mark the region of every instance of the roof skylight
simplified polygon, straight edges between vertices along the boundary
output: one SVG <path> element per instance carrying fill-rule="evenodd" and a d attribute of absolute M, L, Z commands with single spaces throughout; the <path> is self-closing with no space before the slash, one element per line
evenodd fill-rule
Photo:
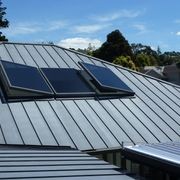
<path fill-rule="evenodd" d="M 134 93 L 124 82 L 109 69 L 105 67 L 102 67 L 87 63 L 81 62 L 80 63 L 80 64 L 92 79 L 91 81 L 97 88 L 100 92 L 98 92 L 102 94 L 105 93 L 115 93 L 123 95 L 134 95 Z"/>
<path fill-rule="evenodd" d="M 2 83 L 3 83 L 6 90 L 7 96 L 12 98 L 15 97 L 19 96 L 21 97 L 36 96 L 51 95 L 53 94 L 50 88 L 41 74 L 37 68 L 29 66 L 5 61 L 1 61 L 1 75 Z"/>

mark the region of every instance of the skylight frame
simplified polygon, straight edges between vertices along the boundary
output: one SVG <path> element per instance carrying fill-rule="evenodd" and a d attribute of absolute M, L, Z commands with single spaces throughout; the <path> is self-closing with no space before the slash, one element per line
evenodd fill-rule
<path fill-rule="evenodd" d="M 31 93 L 37 93 L 37 96 L 45 96 L 47 95 L 52 96 L 55 94 L 52 91 L 50 86 L 49 85 L 46 81 L 46 80 L 42 75 L 38 68 L 31 66 L 26 65 L 12 62 L 8 61 L 0 60 L 0 65 L 2 72 L 3 77 L 4 75 L 5 80 L 3 80 L 5 84 L 6 82 L 7 86 L 10 90 L 14 90 L 12 89 L 16 90 L 23 91 Z M 15 64 L 19 66 L 23 66 L 33 68 L 37 70 L 38 74 L 39 74 L 43 81 L 46 85 L 50 91 L 49 92 L 47 91 L 38 90 L 29 88 L 26 88 L 19 86 L 12 85 L 9 79 L 8 74 L 7 74 L 5 69 L 3 65 L 3 62 L 7 63 L 11 63 Z M 32 96 L 31 94 L 30 96 Z"/>
<path fill-rule="evenodd" d="M 94 75 L 94 74 L 90 72 L 92 71 L 88 71 L 90 70 L 83 65 L 85 64 L 92 65 L 97 67 L 102 68 L 109 70 L 112 74 L 112 75 L 117 77 L 118 78 L 118 76 L 115 76 L 117 75 L 113 73 L 110 69 L 103 67 L 87 63 L 83 62 L 78 62 L 88 74 L 91 78 L 92 76 L 92 79 L 96 81 L 97 84 L 100 88 L 105 89 L 108 91 L 106 92 L 105 93 L 105 94 L 109 94 L 109 93 L 113 95 L 113 94 L 122 95 L 124 94 L 122 93 L 127 93 L 123 95 L 129 95 L 133 96 L 135 93 L 122 81 L 119 77 L 119 80 L 123 82 L 130 90 L 129 91 L 125 89 L 121 88 L 122 89 L 114 87 L 113 89 L 113 87 L 102 84 Z M 103 93 L 105 92 L 101 92 Z"/>
<path fill-rule="evenodd" d="M 96 99 L 113 98 L 121 98 L 129 96 L 133 96 L 135 93 L 119 87 L 118 82 L 118 78 L 122 86 L 131 90 L 120 78 L 109 69 L 104 67 L 99 66 L 87 63 L 79 62 L 83 69 L 68 68 L 43 68 L 37 67 L 16 63 L 10 61 L 0 60 L 0 73 L 2 81 L 3 89 L 5 97 L 8 102 L 15 99 L 16 100 L 20 99 L 24 100 L 41 99 L 48 98 L 67 99 L 71 99 L 92 98 Z M 95 69 L 94 74 L 90 66 L 90 70 L 84 65 L 90 65 L 95 66 L 95 68 L 103 68 L 102 72 L 106 72 L 107 69 L 108 71 L 107 81 L 102 75 L 98 73 L 98 69 Z M 111 84 L 111 73 L 113 76 L 112 80 L 113 80 L 115 84 L 115 89 L 112 83 L 112 87 L 104 84 L 104 83 Z M 31 85 L 31 75 L 35 79 L 36 77 L 36 81 L 32 81 Z M 66 69 L 68 71 L 61 72 L 62 69 Z M 22 70 L 18 74 L 18 68 Z M 17 77 L 14 78 L 14 74 L 17 73 Z M 43 69 L 51 70 L 49 71 L 43 71 Z M 53 69 L 58 69 L 53 73 Z M 66 79 L 62 78 L 64 77 L 69 77 Z M 21 78 L 23 76 L 23 72 L 25 76 Z M 27 79 L 23 78 L 27 76 Z M 102 80 L 103 84 L 99 79 Z M 40 84 L 37 83 L 40 81 Z"/>
<path fill-rule="evenodd" d="M 53 91 L 55 95 L 53 95 L 57 98 L 68 98 L 66 99 L 72 98 L 72 97 L 76 99 L 77 98 L 87 97 L 87 98 L 91 97 L 95 97 L 96 96 L 96 92 L 94 91 L 95 92 L 91 91 L 93 92 L 69 92 L 63 93 L 65 92 L 61 93 L 57 92 L 55 88 L 54 88 L 52 84 L 46 75 L 44 71 L 43 73 L 43 69 L 55 69 L 59 70 L 64 69 L 70 70 L 71 69 L 77 71 L 78 74 L 79 72 L 80 71 L 74 68 L 40 68 L 40 70 L 42 74 L 46 80 Z M 88 88 L 93 90 L 91 86 L 84 80 L 84 77 L 83 79 L 79 73 L 79 78 L 81 78 L 81 81 L 85 83 L 83 84 L 86 84 Z"/>

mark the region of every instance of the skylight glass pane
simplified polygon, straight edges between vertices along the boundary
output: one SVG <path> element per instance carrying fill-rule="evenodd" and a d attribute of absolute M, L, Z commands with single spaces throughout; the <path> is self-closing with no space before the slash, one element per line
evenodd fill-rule
<path fill-rule="evenodd" d="M 95 93 L 90 87 L 79 74 L 78 70 L 66 68 L 58 69 L 60 68 L 41 68 L 42 71 L 46 77 L 57 95 L 68 95 L 72 94 L 74 97 L 77 93 L 78 96 L 88 95 L 86 96 L 91 95 L 95 94 Z"/>
<path fill-rule="evenodd" d="M 18 64 L 5 61 L 1 61 L 2 69 L 4 73 L 7 80 L 7 82 L 9 86 L 9 88 L 13 88 L 21 90 L 29 91 L 39 93 L 48 94 L 52 94 L 52 92 L 49 87 L 45 81 L 45 80 L 38 70 L 37 68 L 25 65 Z"/>
<path fill-rule="evenodd" d="M 121 91 L 129 93 L 134 94 L 134 92 L 118 77 L 109 69 L 107 68 L 94 65 L 88 63 L 80 62 L 80 64 L 91 77 L 95 80 L 99 87 L 100 88 L 103 90 Z"/>

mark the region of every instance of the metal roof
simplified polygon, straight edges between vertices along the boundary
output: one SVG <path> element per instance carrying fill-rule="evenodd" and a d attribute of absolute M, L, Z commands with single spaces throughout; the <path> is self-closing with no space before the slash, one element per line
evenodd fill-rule
<path fill-rule="evenodd" d="M 123 151 L 124 151 L 125 156 L 126 156 L 130 159 L 136 159 L 137 161 L 141 161 L 146 164 L 148 164 L 152 166 L 156 166 L 159 168 L 165 168 L 167 172 L 168 171 L 173 171 L 173 173 L 179 173 L 180 165 L 180 142 L 168 142 L 166 143 L 160 143 L 150 144 L 138 145 L 127 147 L 125 147 Z"/>
<path fill-rule="evenodd" d="M 0 46 L 0 55 L 1 59 L 18 63 L 25 64 L 37 67 L 66 68 L 71 68 L 80 69 L 79 61 L 90 63 L 111 69 L 114 73 L 124 81 L 135 93 L 135 98 L 126 98 L 99 100 L 85 98 L 79 99 L 33 100 L 29 102 L 0 103 L 0 144 L 21 144 L 44 145 L 53 145 L 58 146 L 65 145 L 82 150 L 102 149 L 119 147 L 123 144 L 154 143 L 163 142 L 180 141 L 180 86 L 174 85 L 130 70 L 80 53 L 53 45 L 16 43 L 2 43 Z"/>
<path fill-rule="evenodd" d="M 18 147 L 14 146 L 6 147 L 0 146 L 0 179 L 53 179 L 51 180 L 60 179 L 64 179 L 73 180 L 77 179 L 92 180 L 102 179 L 117 180 L 130 180 L 133 178 L 128 177 L 125 173 L 121 172 L 119 168 L 115 166 L 111 165 L 104 161 L 98 159 L 89 155 L 73 149 L 53 148 L 48 148 L 44 147 L 44 148 L 39 147 L 29 148 L 25 146 Z"/>

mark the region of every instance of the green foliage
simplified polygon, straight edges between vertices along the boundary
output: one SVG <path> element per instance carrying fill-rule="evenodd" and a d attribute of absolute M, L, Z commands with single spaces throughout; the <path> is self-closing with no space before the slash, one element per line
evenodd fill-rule
<path fill-rule="evenodd" d="M 145 66 L 157 66 L 159 64 L 161 52 L 160 49 L 160 47 L 158 47 L 157 52 L 151 48 L 152 47 L 145 45 L 140 44 L 142 43 L 137 44 L 133 43 L 135 44 L 131 44 L 132 50 L 134 54 L 135 58 L 135 64 L 140 68 L 144 67 Z"/>
<path fill-rule="evenodd" d="M 8 41 L 8 40 L 3 34 L 2 36 L 2 32 L 0 32 L 0 41 Z"/>
<path fill-rule="evenodd" d="M 121 66 L 129 68 L 133 70 L 137 70 L 136 66 L 135 65 L 130 56 L 120 56 L 116 58 L 115 59 L 113 62 L 114 64 L 121 65 Z"/>
<path fill-rule="evenodd" d="M 6 15 L 6 11 L 5 13 L 6 7 L 2 7 L 2 3 L 1 0 L 0 1 L 0 28 L 2 29 L 3 28 L 7 28 L 9 25 L 9 21 L 6 19 L 4 19 L 4 15 Z M 3 35 L 2 36 L 2 32 L 0 32 L 0 41 L 8 41 L 6 37 Z"/>
<path fill-rule="evenodd" d="M 129 63 L 129 67 L 130 69 L 138 71 L 140 69 L 137 67 L 136 66 L 132 60 L 130 60 Z"/>
<path fill-rule="evenodd" d="M 131 44 L 132 50 L 136 58 L 135 59 L 135 63 L 138 67 L 151 66 L 163 66 L 170 65 L 172 64 L 180 61 L 180 52 L 173 52 L 175 51 L 170 52 L 166 52 L 162 53 L 159 46 L 157 47 L 157 51 L 152 50 L 150 46 L 143 45 L 139 43 L 139 44 Z"/>
<path fill-rule="evenodd" d="M 82 53 L 85 54 L 92 56 L 93 56 L 93 53 L 95 50 L 96 49 L 94 45 L 93 47 L 91 43 L 89 43 L 87 48 L 83 49 L 78 48 L 77 51 Z M 74 48 L 74 50 L 75 50 L 75 49 Z"/>
<path fill-rule="evenodd" d="M 150 46 L 144 45 L 140 43 L 134 43 L 130 46 L 128 42 L 119 30 L 114 30 L 116 31 L 113 31 L 107 35 L 107 40 L 103 43 L 101 47 L 95 50 L 95 47 L 92 47 L 90 43 L 88 49 L 78 49 L 80 52 L 97 57 L 98 58 L 129 68 L 137 71 L 145 66 L 162 66 L 169 65 L 175 63 L 177 63 L 177 67 L 180 67 L 180 52 L 166 52 L 162 53 L 160 48 L 158 45 L 157 50 L 153 50 Z"/>
<path fill-rule="evenodd" d="M 180 52 L 177 52 L 174 51 L 170 52 L 165 52 L 158 57 L 160 58 L 159 65 L 163 66 L 164 65 L 170 65 L 174 63 L 176 63 L 180 61 Z"/>
<path fill-rule="evenodd" d="M 87 47 L 86 52 L 87 54 L 92 56 L 93 54 L 93 50 L 94 52 L 96 48 L 94 48 L 96 47 L 91 45 L 93 44 L 89 43 L 88 48 Z"/>
<path fill-rule="evenodd" d="M 151 66 L 151 64 L 150 57 L 147 55 L 143 53 L 141 53 L 136 56 L 136 60 L 140 66 L 139 67 Z"/>
<path fill-rule="evenodd" d="M 151 48 L 150 46 L 144 45 L 143 45 L 140 43 L 137 44 L 133 43 L 132 45 L 131 43 L 131 47 L 134 55 L 135 54 L 136 55 L 142 53 L 149 55 L 155 56 L 156 57 L 158 55 L 156 51 Z"/>
<path fill-rule="evenodd" d="M 137 65 L 137 66 L 141 67 L 145 66 L 149 64 L 150 65 L 157 65 L 158 63 L 158 53 L 156 51 L 152 50 L 153 49 L 149 46 L 145 45 L 143 45 L 140 43 L 136 44 L 135 43 L 131 44 L 131 47 L 135 57 L 135 62 Z M 142 58 L 145 58 L 144 62 L 142 59 Z M 159 54 L 160 52 L 160 47 L 159 49 Z M 142 65 L 141 62 L 143 62 L 143 63 Z"/>
<path fill-rule="evenodd" d="M 157 54 L 160 55 L 162 54 L 160 47 L 158 45 L 157 50 Z"/>
<path fill-rule="evenodd" d="M 133 52 L 132 54 L 131 48 L 128 42 L 124 37 L 119 30 L 116 30 L 107 35 L 107 39 L 106 42 L 104 42 L 100 48 L 94 51 L 93 52 L 93 56 L 103 59 L 109 62 L 112 62 L 116 57 L 121 56 L 128 56 L 133 57 Z"/>
<path fill-rule="evenodd" d="M 78 48 L 77 51 L 84 54 L 87 54 L 87 49 L 82 49 Z M 77 49 L 71 48 L 69 49 L 75 50 Z"/>
<path fill-rule="evenodd" d="M 113 62 L 115 64 L 116 64 L 120 65 L 124 67 L 128 67 L 128 63 L 130 58 L 128 57 L 130 56 L 124 57 L 126 56 L 120 56 L 116 58 Z"/>

